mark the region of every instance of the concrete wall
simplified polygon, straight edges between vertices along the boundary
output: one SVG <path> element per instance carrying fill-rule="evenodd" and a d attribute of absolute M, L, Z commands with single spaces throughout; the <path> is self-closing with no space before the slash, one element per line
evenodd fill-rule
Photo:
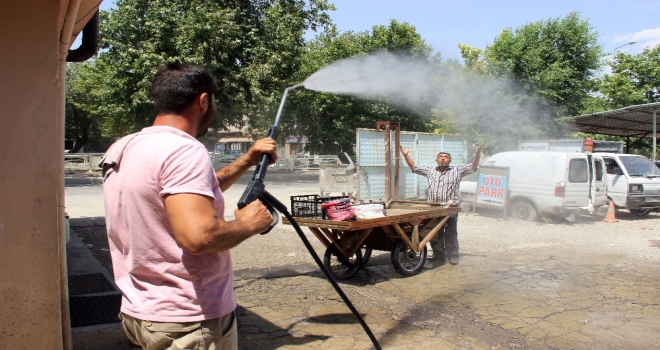
<path fill-rule="evenodd" d="M 59 90 L 62 85 L 59 58 L 61 28 L 68 1 L 48 0 L 0 1 L 0 108 L 0 248 L 0 349 L 59 349 L 68 347 L 68 297 L 64 287 L 66 274 L 63 270 L 64 252 L 63 238 L 60 233 L 62 196 L 63 127 L 58 119 L 61 108 Z"/>

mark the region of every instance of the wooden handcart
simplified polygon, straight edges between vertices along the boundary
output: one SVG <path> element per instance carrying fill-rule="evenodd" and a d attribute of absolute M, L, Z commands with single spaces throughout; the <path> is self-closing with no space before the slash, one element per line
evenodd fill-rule
<path fill-rule="evenodd" d="M 294 218 L 301 227 L 306 226 L 323 244 L 326 248 L 324 263 L 335 279 L 347 279 L 356 275 L 360 268 L 364 266 L 371 256 L 372 250 L 391 251 L 391 260 L 394 267 L 399 273 L 405 276 L 411 276 L 417 274 L 425 264 L 427 257 L 427 250 L 426 245 L 442 228 L 451 215 L 460 212 L 460 208 L 452 207 L 443 207 L 436 203 L 418 201 L 392 200 L 385 203 L 385 217 L 351 221 L 337 221 L 309 218 Z M 283 224 L 291 224 L 287 219 L 282 218 Z"/>

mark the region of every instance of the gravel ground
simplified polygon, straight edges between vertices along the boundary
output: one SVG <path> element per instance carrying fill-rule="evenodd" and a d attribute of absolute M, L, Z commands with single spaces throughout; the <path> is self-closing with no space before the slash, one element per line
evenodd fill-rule
<path fill-rule="evenodd" d="M 485 255 L 493 253 L 512 254 L 526 249 L 542 247 L 564 247 L 569 250 L 589 252 L 611 253 L 640 258 L 650 266 L 656 266 L 660 260 L 660 214 L 653 213 L 645 217 L 636 217 L 625 211 L 617 212 L 618 223 L 604 223 L 601 217 L 582 216 L 575 223 L 545 218 L 540 222 L 525 222 L 497 219 L 497 213 L 481 211 L 476 214 L 460 214 L 458 223 L 459 239 L 462 255 Z M 240 270 L 293 265 L 306 263 L 316 264 L 295 231 L 291 226 L 280 224 L 268 234 L 254 236 L 231 251 L 235 270 Z M 76 226 L 76 219 L 72 219 L 72 228 L 104 266 L 111 271 L 107 239 L 104 226 Z M 323 256 L 325 249 L 318 239 L 304 227 L 306 236 L 319 256 Z M 374 251 L 370 264 L 390 264 L 388 252 Z"/>
<path fill-rule="evenodd" d="M 628 271 L 634 274 L 657 270 L 660 259 L 660 214 L 654 213 L 645 217 L 636 217 L 623 210 L 617 213 L 618 223 L 604 223 L 601 217 L 581 217 L 573 224 L 560 219 L 544 218 L 539 222 L 525 222 L 497 219 L 498 213 L 479 210 L 477 215 L 469 214 L 459 214 L 458 226 L 462 257 L 472 257 L 458 266 L 489 257 L 493 270 L 510 268 L 498 264 L 506 265 L 506 257 L 534 265 L 537 252 L 544 256 L 543 251 L 557 252 L 566 261 L 564 253 L 575 253 L 575 257 L 590 257 L 587 263 L 599 260 L 608 262 L 597 266 L 610 266 L 613 274 L 607 278 L 617 279 Z M 373 276 L 364 271 L 360 277 L 341 283 L 353 300 L 370 300 L 374 307 L 387 307 L 394 321 L 432 332 L 442 330 L 443 334 L 469 335 L 487 344 L 498 344 L 490 349 L 520 349 L 575 348 L 571 346 L 557 347 L 535 341 L 532 335 L 525 336 L 498 321 L 498 316 L 487 317 L 464 305 L 443 305 L 447 300 L 415 304 L 415 309 L 411 311 L 410 299 L 393 297 L 391 293 L 374 287 Z M 239 270 L 315 263 L 291 226 L 279 224 L 270 234 L 255 236 L 232 250 L 234 269 Z M 74 224 L 73 231 L 80 236 L 100 262 L 111 271 L 105 227 L 101 225 L 78 226 Z M 280 279 L 259 278 L 254 280 L 237 281 L 237 288 L 253 288 L 282 291 L 290 287 L 292 293 L 296 293 L 295 286 L 283 285 Z M 375 252 L 368 265 L 390 270 L 390 252 Z M 580 266 L 567 264 L 552 269 L 547 283 L 558 283 L 553 274 L 572 275 L 565 269 L 579 270 Z M 324 247 L 311 233 L 305 233 L 318 255 L 323 255 Z M 459 274 L 460 269 L 444 268 L 440 273 L 447 277 Z M 239 308 L 238 313 L 244 319 L 248 319 L 249 309 Z M 622 310 L 639 308 L 638 306 L 621 303 Z M 474 348 L 461 343 L 456 339 L 457 348 Z M 618 348 L 614 346 L 602 347 L 597 344 L 589 348 Z M 534 291 L 534 285 L 527 286 L 526 292 Z M 572 276 L 582 279 L 580 271 Z M 501 295 L 490 300 L 497 303 L 498 297 L 508 297 Z M 597 309 L 586 313 L 600 314 Z M 390 283 L 397 284 L 398 279 L 393 278 Z M 586 268 L 583 273 L 594 272 Z M 612 327 L 616 327 L 616 322 L 612 321 Z M 622 284 L 624 291 L 629 288 Z"/>
<path fill-rule="evenodd" d="M 547 283 L 558 283 L 556 274 L 581 280 L 594 272 L 588 267 L 583 271 L 578 264 L 566 263 L 567 255 L 587 264 L 601 262 L 593 266 L 607 266 L 612 275 L 606 278 L 617 280 L 633 276 L 653 276 L 651 271 L 657 271 L 660 259 L 660 213 L 653 213 L 644 217 L 637 217 L 622 209 L 616 213 L 618 223 L 605 223 L 599 216 L 580 216 L 574 224 L 561 219 L 544 217 L 538 222 L 526 222 L 498 219 L 499 212 L 478 210 L 477 215 L 460 213 L 458 227 L 461 257 L 466 258 L 456 270 L 446 266 L 429 274 L 439 274 L 444 277 L 459 276 L 462 267 L 470 268 L 470 262 L 493 265 L 485 269 L 510 278 L 503 286 L 516 279 L 516 270 L 507 275 L 499 270 L 507 268 L 507 261 L 519 262 L 517 267 L 530 264 L 529 272 L 533 275 L 535 259 L 542 255 L 546 261 L 555 261 L 546 253 L 557 254 L 564 263 L 556 265 L 550 270 Z M 471 334 L 489 344 L 500 344 L 491 349 L 518 349 L 557 348 L 551 345 L 531 347 L 532 335 L 525 336 L 497 322 L 497 315 L 488 318 L 463 305 L 443 305 L 443 301 L 422 303 L 416 306 L 420 312 L 411 312 L 409 301 L 404 298 L 393 300 L 379 294 L 379 289 L 374 287 L 366 269 L 359 278 L 342 282 L 343 288 L 353 294 L 353 299 L 358 300 L 363 297 L 374 302 L 377 307 L 388 307 L 394 320 L 427 330 L 445 330 L 458 334 Z M 231 251 L 235 270 L 241 270 L 315 263 L 298 236 L 291 226 L 279 224 L 270 234 L 254 236 Z M 102 211 L 102 202 L 98 186 L 67 188 L 67 210 L 71 216 L 72 231 L 79 236 L 103 266 L 112 272 Z M 292 195 L 316 193 L 317 183 L 288 183 L 269 186 L 269 191 L 284 203 Z M 266 290 L 287 290 L 279 279 L 258 278 L 254 280 L 236 281 L 242 289 L 247 285 Z M 390 252 L 374 252 L 369 264 L 374 269 L 391 270 Z M 243 191 L 240 185 L 225 194 L 227 206 L 227 220 L 233 219 L 234 204 Z M 305 235 L 320 257 L 326 250 L 316 237 L 304 227 Z M 628 296 L 635 302 L 626 305 L 626 296 L 622 298 L 621 311 L 637 309 L 640 298 Z M 403 288 L 395 277 L 389 282 Z M 612 291 L 606 298 L 617 298 L 616 291 Z M 640 306 L 654 308 L 656 304 L 647 300 L 648 305 Z M 612 316 L 612 327 L 616 327 L 617 316 Z M 618 348 L 614 344 L 610 347 L 593 346 L 589 348 Z M 621 288 L 624 292 L 629 289 L 622 280 Z M 527 291 L 534 291 L 535 285 L 529 285 Z M 541 291 L 554 288 L 539 286 Z M 239 313 L 246 313 L 247 309 L 239 308 Z M 490 299 L 498 303 L 498 295 Z M 650 288 L 655 288 L 656 284 L 649 284 Z M 648 300 L 657 300 L 651 295 Z M 621 335 L 630 330 L 623 329 Z"/>

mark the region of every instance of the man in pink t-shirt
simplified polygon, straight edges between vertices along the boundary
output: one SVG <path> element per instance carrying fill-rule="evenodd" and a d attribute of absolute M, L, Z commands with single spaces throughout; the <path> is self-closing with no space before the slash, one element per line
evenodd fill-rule
<path fill-rule="evenodd" d="M 273 163 L 276 159 L 275 141 L 271 139 L 258 140 L 245 155 L 216 173 L 205 147 L 195 139 L 206 133 L 217 111 L 214 99 L 216 84 L 209 72 L 202 67 L 190 64 L 173 63 L 160 68 L 151 84 L 156 116 L 153 125 L 125 139 L 118 153 L 118 141 L 106 154 L 115 156 L 115 164 L 104 176 L 104 194 L 108 237 L 116 284 L 123 294 L 120 317 L 125 331 L 130 340 L 146 349 L 192 348 L 215 349 L 237 349 L 236 322 L 234 312 L 236 305 L 233 289 L 232 263 L 229 250 L 250 237 L 266 230 L 272 222 L 272 216 L 258 200 L 235 212 L 235 221 L 225 221 L 223 192 L 252 166 L 257 164 L 261 153 L 269 153 Z"/>

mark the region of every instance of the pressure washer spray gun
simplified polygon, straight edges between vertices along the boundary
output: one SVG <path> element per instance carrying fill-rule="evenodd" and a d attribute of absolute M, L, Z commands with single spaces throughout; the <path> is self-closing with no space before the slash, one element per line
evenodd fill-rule
<path fill-rule="evenodd" d="M 259 163 L 256 168 L 252 179 L 250 183 L 246 188 L 237 205 L 240 210 L 255 200 L 260 200 L 267 208 L 273 218 L 273 221 L 268 229 L 263 234 L 270 232 L 275 225 L 279 222 L 278 212 L 283 214 L 294 228 L 317 264 L 366 332 L 374 345 L 375 349 L 380 350 L 381 348 L 373 333 L 336 281 L 317 255 L 293 216 L 289 213 L 287 207 L 265 190 L 264 178 L 271 159 L 269 155 L 264 153 L 260 157 Z M 276 117 L 275 123 L 269 130 L 268 137 L 275 139 L 277 134 L 277 129 L 286 98 L 290 90 L 304 89 L 304 84 L 298 84 L 285 89 Z"/>
<path fill-rule="evenodd" d="M 269 211 L 274 220 L 270 226 L 263 234 L 270 232 L 276 225 L 279 221 L 278 212 L 284 213 L 287 210 L 285 206 L 265 190 L 264 180 L 271 158 L 269 154 L 264 153 L 260 157 L 259 163 L 256 168 L 252 179 L 250 183 L 246 188 L 237 205 L 240 210 L 255 200 L 260 200 Z M 304 89 L 304 84 L 298 84 L 285 89 L 276 117 L 275 123 L 269 130 L 268 137 L 275 140 L 277 135 L 277 129 L 286 99 L 290 90 Z"/>

